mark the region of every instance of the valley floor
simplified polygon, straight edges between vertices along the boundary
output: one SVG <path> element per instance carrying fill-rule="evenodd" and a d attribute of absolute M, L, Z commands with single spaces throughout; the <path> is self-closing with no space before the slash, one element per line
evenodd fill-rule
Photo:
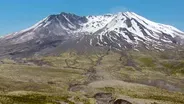
<path fill-rule="evenodd" d="M 143 52 L 137 52 L 133 51 L 120 53 L 121 52 L 112 52 L 112 51 L 93 53 L 77 53 L 73 51 L 69 51 L 61 54 L 60 56 L 53 56 L 41 57 L 27 58 L 19 60 L 13 60 L 5 59 L 0 62 L 0 104 L 109 104 L 118 104 L 115 99 L 120 99 L 128 104 L 184 104 L 184 61 L 182 57 L 174 59 L 171 55 L 163 53 Z"/>

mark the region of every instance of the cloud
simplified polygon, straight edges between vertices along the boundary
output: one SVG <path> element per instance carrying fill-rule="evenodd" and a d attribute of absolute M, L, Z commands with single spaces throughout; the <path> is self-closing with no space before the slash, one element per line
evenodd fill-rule
<path fill-rule="evenodd" d="M 115 7 L 111 9 L 110 8 L 110 13 L 114 13 L 113 14 L 120 12 L 125 12 L 129 10 L 125 7 L 121 6 L 116 6 L 118 7 Z"/>

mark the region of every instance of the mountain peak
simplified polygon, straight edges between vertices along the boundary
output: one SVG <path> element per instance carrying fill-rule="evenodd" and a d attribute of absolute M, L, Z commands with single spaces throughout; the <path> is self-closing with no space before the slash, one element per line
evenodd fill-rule
<path fill-rule="evenodd" d="M 60 15 L 69 15 L 73 13 L 61 12 Z"/>
<path fill-rule="evenodd" d="M 59 14 L 57 15 L 69 16 L 76 16 L 81 17 L 73 13 L 62 12 Z"/>

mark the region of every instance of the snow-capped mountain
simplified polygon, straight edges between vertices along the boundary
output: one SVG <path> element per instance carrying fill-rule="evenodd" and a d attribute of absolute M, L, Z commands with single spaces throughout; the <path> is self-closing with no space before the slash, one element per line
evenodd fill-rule
<path fill-rule="evenodd" d="M 153 22 L 147 19 L 132 12 L 127 12 L 115 14 L 110 14 L 95 16 L 78 16 L 74 14 L 61 12 L 63 13 L 55 15 L 51 15 L 42 20 L 33 26 L 27 29 L 14 33 L 8 35 L 4 37 L 0 38 L 0 48 L 1 50 L 0 55 L 11 55 L 23 53 L 27 52 L 30 53 L 37 53 L 44 50 L 50 50 L 54 48 L 61 47 L 70 48 L 81 47 L 85 46 L 86 47 L 109 47 L 120 50 L 133 48 L 135 49 L 139 47 L 144 47 L 148 49 L 150 45 L 157 49 L 162 49 L 166 45 L 170 46 L 175 45 L 182 45 L 184 42 L 184 32 L 181 31 L 172 26 L 162 24 Z M 8 46 L 8 49 L 4 48 Z"/>

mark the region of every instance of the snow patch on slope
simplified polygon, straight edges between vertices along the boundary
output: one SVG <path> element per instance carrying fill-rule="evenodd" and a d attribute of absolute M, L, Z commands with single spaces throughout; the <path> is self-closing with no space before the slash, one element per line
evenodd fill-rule
<path fill-rule="evenodd" d="M 114 17 L 114 15 L 110 14 L 106 15 L 94 16 L 88 16 L 86 17 L 88 21 L 89 22 L 83 23 L 85 24 L 80 24 L 81 26 L 81 28 L 76 31 L 79 32 L 86 32 L 93 33 L 97 31 L 107 25 Z"/>

